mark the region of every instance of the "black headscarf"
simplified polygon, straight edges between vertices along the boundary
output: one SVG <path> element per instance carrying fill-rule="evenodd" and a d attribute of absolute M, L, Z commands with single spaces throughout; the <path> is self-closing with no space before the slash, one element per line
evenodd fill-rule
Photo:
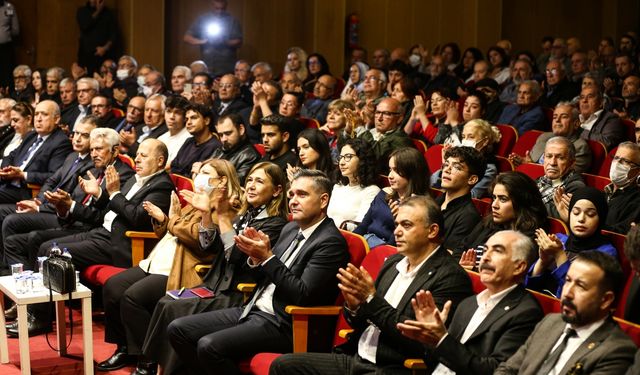
<path fill-rule="evenodd" d="M 610 242 L 606 237 L 602 235 L 601 231 L 604 227 L 608 211 L 608 207 L 605 194 L 596 188 L 590 187 L 583 187 L 574 192 L 570 201 L 569 208 L 569 236 L 565 247 L 568 252 L 577 253 L 589 250 L 595 250 L 599 247 Z M 578 201 L 584 199 L 590 201 L 595 207 L 598 214 L 599 221 L 597 230 L 590 237 L 584 238 L 576 237 L 571 230 L 571 213 L 574 206 Z"/>

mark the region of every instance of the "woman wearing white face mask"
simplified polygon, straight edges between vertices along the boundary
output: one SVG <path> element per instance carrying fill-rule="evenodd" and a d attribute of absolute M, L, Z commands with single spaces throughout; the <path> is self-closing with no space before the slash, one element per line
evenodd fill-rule
<path fill-rule="evenodd" d="M 151 202 L 144 202 L 143 206 L 150 216 L 154 229 L 160 240 L 146 259 L 142 260 L 140 264 L 114 276 L 107 281 L 103 290 L 103 298 L 106 318 L 105 341 L 117 344 L 117 349 L 113 356 L 97 365 L 100 371 L 111 371 L 135 362 L 137 356 L 142 355 L 142 345 L 155 305 L 165 294 L 166 290 L 195 286 L 202 282 L 201 276 L 194 271 L 197 264 L 210 264 L 216 255 L 207 239 L 215 232 L 219 214 L 212 203 L 205 207 L 198 203 L 204 200 L 215 202 L 224 201 L 230 211 L 236 213 L 240 208 L 241 189 L 234 168 L 227 160 L 210 160 L 203 162 L 196 179 L 199 183 L 195 193 L 182 191 L 181 194 L 189 204 L 182 209 L 177 195 L 172 193 L 171 207 L 167 215 Z M 141 358 L 138 365 L 144 366 L 145 359 Z M 121 316 L 133 317 L 122 321 Z"/>
<path fill-rule="evenodd" d="M 233 236 L 248 227 L 252 227 L 267 234 L 272 244 L 277 242 L 281 230 L 286 223 L 287 203 L 285 195 L 286 177 L 282 169 L 273 163 L 262 162 L 255 165 L 247 175 L 242 207 L 237 214 L 225 204 L 215 203 L 218 214 L 218 227 L 224 253 L 217 254 L 211 269 L 204 278 L 202 285 L 213 291 L 215 297 L 205 299 L 195 298 L 175 300 L 167 295 L 158 302 L 151 320 L 144 342 L 143 350 L 148 359 L 158 362 L 163 368 L 165 373 L 174 373 L 177 362 L 177 358 L 166 336 L 167 327 L 175 318 L 227 307 L 242 305 L 243 295 L 237 291 L 237 283 L 253 282 L 249 268 L 245 267 L 247 256 L 233 246 Z"/>
<path fill-rule="evenodd" d="M 486 121 L 479 119 L 475 119 L 466 123 L 463 128 L 460 146 L 474 147 L 483 154 L 487 163 L 487 167 L 484 175 L 471 191 L 472 198 L 482 198 L 488 195 L 488 190 L 498 171 L 495 158 L 493 154 L 495 145 L 500 141 L 501 136 L 499 130 Z M 441 169 L 431 175 L 431 185 L 440 189 Z M 443 155 L 447 148 L 453 147 L 450 145 L 446 145 L 443 150 Z"/>

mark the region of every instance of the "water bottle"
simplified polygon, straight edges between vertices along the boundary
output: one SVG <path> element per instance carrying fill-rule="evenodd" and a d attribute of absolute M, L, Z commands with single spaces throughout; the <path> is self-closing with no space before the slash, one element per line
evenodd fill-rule
<path fill-rule="evenodd" d="M 72 256 L 69 251 L 68 248 L 64 247 L 66 248 L 63 249 L 62 256 L 69 258 L 72 258 Z"/>
<path fill-rule="evenodd" d="M 62 253 L 60 247 L 59 247 L 57 242 L 53 242 L 53 244 L 50 251 L 50 256 L 57 255 L 61 255 Z"/>

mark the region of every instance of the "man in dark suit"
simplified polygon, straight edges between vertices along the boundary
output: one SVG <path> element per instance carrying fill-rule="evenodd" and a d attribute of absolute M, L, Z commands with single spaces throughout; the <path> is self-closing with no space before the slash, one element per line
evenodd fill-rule
<path fill-rule="evenodd" d="M 589 86 L 582 89 L 579 98 L 579 107 L 580 113 L 579 118 L 582 131 L 580 136 L 584 139 L 598 141 L 604 144 L 608 152 L 626 139 L 624 126 L 621 124 L 620 119 L 617 115 L 603 108 L 603 99 L 602 94 L 597 87 Z"/>
<path fill-rule="evenodd" d="M 414 311 L 417 319 L 399 324 L 398 327 L 404 335 L 425 344 L 425 361 L 434 374 L 492 374 L 498 364 L 507 359 L 522 345 L 544 315 L 536 299 L 521 285 L 528 269 L 527 260 L 531 258 L 533 251 L 533 243 L 526 235 L 515 231 L 503 231 L 495 234 L 488 239 L 480 264 L 480 281 L 488 288 L 477 295 L 469 297 L 461 302 L 447 330 L 444 325 L 449 311 L 438 311 L 430 294 L 422 291 L 417 295 Z"/>
<path fill-rule="evenodd" d="M 7 217 L 3 224 L 7 264 L 23 263 L 26 269 L 32 269 L 35 265 L 35 257 L 41 244 L 47 240 L 66 236 L 83 231 L 88 231 L 101 224 L 93 222 L 101 219 L 101 213 L 99 209 L 91 205 L 92 201 L 78 184 L 78 177 L 74 176 L 72 184 L 62 185 L 57 188 L 43 189 L 42 200 L 48 202 L 39 207 L 39 212 L 27 214 L 14 214 Z M 106 128 L 98 128 L 90 132 L 91 157 L 80 174 L 86 179 L 90 178 L 86 172 L 90 170 L 91 174 L 101 180 L 101 188 L 106 189 L 106 179 L 102 178 L 105 168 L 110 165 L 114 166 L 123 184 L 131 178 L 135 173 L 131 167 L 121 161 L 118 157 L 119 136 L 114 130 Z M 65 220 L 59 219 L 69 217 L 69 211 L 73 211 L 77 214 L 81 209 L 87 211 L 92 218 L 92 222 L 75 221 L 69 225 L 60 226 L 66 224 Z M 74 132 L 78 134 L 93 116 L 87 116 Z"/>
<path fill-rule="evenodd" d="M 14 234 L 34 230 L 59 226 L 55 213 L 55 206 L 45 198 L 45 192 L 66 191 L 73 191 L 78 182 L 78 177 L 93 167 L 89 153 L 90 147 L 89 136 L 91 131 L 96 128 L 96 117 L 90 116 L 84 118 L 82 122 L 77 126 L 73 136 L 73 152 L 69 154 L 61 167 L 45 182 L 36 198 L 20 201 L 15 204 L 9 203 L 0 205 L 0 222 L 2 222 L 2 237 L 0 237 L 0 244 L 3 244 L 2 240 Z M 15 263 L 25 263 L 8 258 L 5 266 Z M 27 269 L 31 269 L 33 263 L 25 264 Z"/>
<path fill-rule="evenodd" d="M 624 253 L 629 261 L 632 270 L 634 274 L 626 299 L 624 311 L 624 319 L 640 325 L 640 227 L 636 225 L 633 225 L 627 234 L 624 244 Z M 640 362 L 637 361 L 637 365 L 640 366 Z"/>
<path fill-rule="evenodd" d="M 188 316 L 174 320 L 168 327 L 168 334 L 172 345 L 189 370 L 195 374 L 209 373 L 230 374 L 240 373 L 234 361 L 259 352 L 267 351 L 288 352 L 292 350 L 291 316 L 284 311 L 287 305 L 311 306 L 333 304 L 337 295 L 335 276 L 340 267 L 346 266 L 349 258 L 346 242 L 331 219 L 325 215 L 333 185 L 324 173 L 314 170 L 301 170 L 293 179 L 289 193 L 289 207 L 294 220 L 286 225 L 272 251 L 268 236 L 251 228 L 247 228 L 244 233 L 235 237 L 236 247 L 249 256 L 247 266 L 254 269 L 259 280 L 253 297 L 245 307 L 232 308 Z"/>
<path fill-rule="evenodd" d="M 94 223 L 99 226 L 89 231 L 55 239 L 61 248 L 68 248 L 77 271 L 94 264 L 107 264 L 127 268 L 131 266 L 131 240 L 123 234 L 128 230 L 143 231 L 152 231 L 151 220 L 141 204 L 145 201 L 151 202 L 167 213 L 170 203 L 170 194 L 175 188 L 169 176 L 164 170 L 167 154 L 167 148 L 162 142 L 155 139 L 147 139 L 140 144 L 136 158 L 136 175 L 122 186 L 116 167 L 109 165 L 105 171 L 106 189 L 102 189 L 95 176 L 91 173 L 88 180 L 81 180 L 80 185 L 87 194 L 91 194 L 94 201 L 92 205 L 101 211 L 101 215 L 95 215 L 95 211 L 78 204 L 68 215 L 68 221 L 79 220 L 86 223 Z M 48 241 L 40 246 L 39 255 L 45 255 L 52 245 L 52 241 Z"/>
<path fill-rule="evenodd" d="M 61 129 L 66 133 L 71 133 L 76 125 L 86 116 L 90 115 L 92 113 L 91 102 L 94 96 L 98 94 L 99 88 L 99 84 L 97 80 L 87 77 L 83 77 L 78 80 L 76 84 L 77 102 L 75 105 L 66 108 L 60 124 Z"/>
<path fill-rule="evenodd" d="M 562 310 L 560 314 L 549 314 L 538 324 L 533 332 L 519 350 L 506 361 L 500 364 L 493 374 L 623 374 L 631 364 L 637 347 L 611 318 L 610 314 L 615 305 L 617 294 L 623 284 L 623 273 L 617 260 L 608 255 L 598 251 L 588 251 L 580 253 L 570 266 L 562 292 Z"/>
<path fill-rule="evenodd" d="M 158 94 L 150 96 L 146 101 L 144 108 L 144 123 L 137 126 L 131 129 L 124 129 L 120 130 L 121 139 L 121 151 L 126 153 L 132 157 L 136 157 L 138 148 L 141 142 L 148 138 L 155 139 L 169 130 L 164 122 L 165 102 L 165 96 Z"/>
<path fill-rule="evenodd" d="M 429 290 L 436 305 L 442 309 L 446 302 L 449 308 L 455 309 L 460 301 L 473 293 L 469 277 L 441 244 L 441 232 L 444 220 L 440 208 L 432 199 L 422 196 L 413 196 L 401 204 L 396 217 L 397 226 L 394 232 L 399 254 L 388 257 L 375 282 L 363 267 L 359 269 L 350 264 L 346 269 L 341 269 L 338 277 L 345 302 L 345 315 L 349 323 L 355 330 L 350 336 L 347 343 L 337 348 L 337 353 L 306 353 L 290 354 L 279 357 L 271 365 L 271 374 L 317 374 L 356 373 L 404 373 L 403 361 L 406 357 L 423 356 L 424 350 L 421 344 L 402 335 L 396 328 L 397 324 L 415 318 L 411 300 L 419 290 Z"/>
<path fill-rule="evenodd" d="M 218 119 L 223 116 L 230 114 L 236 114 L 248 107 L 247 103 L 242 100 L 240 96 L 240 80 L 232 74 L 227 74 L 221 77 L 218 87 L 219 87 L 217 99 L 213 102 L 213 120 L 210 127 L 213 132 L 213 126 L 218 123 Z"/>
<path fill-rule="evenodd" d="M 27 187 L 28 183 L 41 185 L 62 166 L 68 154 L 72 152 L 71 144 L 66 136 L 58 127 L 60 119 L 60 110 L 57 103 L 47 100 L 39 103 L 36 107 L 34 119 L 35 132 L 28 133 L 19 147 L 2 160 L 0 172 L 0 203 L 14 203 L 31 198 L 31 190 Z"/>

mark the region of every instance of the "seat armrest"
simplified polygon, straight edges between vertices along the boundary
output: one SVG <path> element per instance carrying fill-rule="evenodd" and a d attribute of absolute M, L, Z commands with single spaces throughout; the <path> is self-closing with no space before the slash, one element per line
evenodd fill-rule
<path fill-rule="evenodd" d="M 338 334 L 340 338 L 347 339 L 348 339 L 349 335 L 355 330 L 352 329 L 341 329 Z"/>
<path fill-rule="evenodd" d="M 292 315 L 293 343 L 293 353 L 308 352 L 309 321 L 309 316 L 338 316 L 342 310 L 342 306 L 325 306 L 305 307 L 289 305 L 285 309 L 286 312 Z"/>
<path fill-rule="evenodd" d="M 404 362 L 404 367 L 411 370 L 426 370 L 426 366 L 423 360 L 421 359 L 406 359 Z"/>
<path fill-rule="evenodd" d="M 140 261 L 144 259 L 144 239 L 158 239 L 158 236 L 153 232 L 127 231 L 126 231 L 124 236 L 131 238 L 132 265 L 137 266 Z"/>

